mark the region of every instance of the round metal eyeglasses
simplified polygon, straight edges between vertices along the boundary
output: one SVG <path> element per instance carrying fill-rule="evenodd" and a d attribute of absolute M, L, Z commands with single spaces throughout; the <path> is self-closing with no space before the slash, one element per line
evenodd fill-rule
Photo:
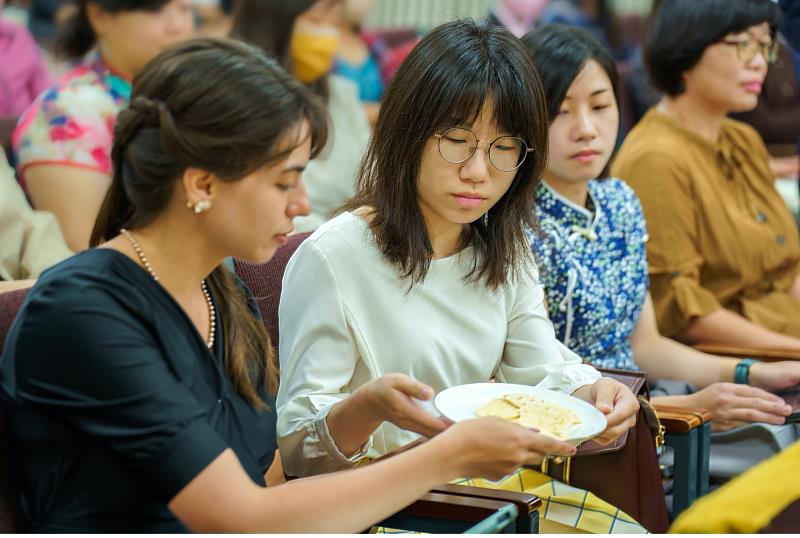
<path fill-rule="evenodd" d="M 441 156 L 447 161 L 454 164 L 464 163 L 472 157 L 477 150 L 479 141 L 474 132 L 469 129 L 454 127 L 433 135 L 438 139 L 438 150 Z M 508 172 L 518 169 L 524 162 L 528 154 L 535 150 L 529 147 L 522 138 L 510 136 L 501 136 L 488 143 L 489 162 L 499 171 Z"/>

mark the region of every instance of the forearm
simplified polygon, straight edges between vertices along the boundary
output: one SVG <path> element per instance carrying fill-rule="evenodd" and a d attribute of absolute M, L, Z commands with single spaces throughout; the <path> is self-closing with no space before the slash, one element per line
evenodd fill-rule
<path fill-rule="evenodd" d="M 366 401 L 363 393 L 357 392 L 332 406 L 326 418 L 328 429 L 331 437 L 341 453 L 347 457 L 352 456 L 367 442 L 374 431 L 381 425 L 382 421 L 374 416 L 374 409 Z"/>
<path fill-rule="evenodd" d="M 659 335 L 644 342 L 636 342 L 633 348 L 636 362 L 646 372 L 649 379 L 676 379 L 686 381 L 698 387 L 702 388 L 717 382 L 733 382 L 735 367 L 738 360 L 719 357 L 702 353 L 668 338 Z"/>
<path fill-rule="evenodd" d="M 456 478 L 454 459 L 458 455 L 431 441 L 423 446 L 385 461 L 352 470 L 296 480 L 272 488 L 260 488 L 248 480 L 232 451 L 226 451 L 211 465 L 222 471 L 226 466 L 230 472 L 223 477 L 213 475 L 215 470 L 208 468 L 195 478 L 198 488 L 212 493 L 215 498 L 181 499 L 182 493 L 170 503 L 170 507 L 194 532 L 351 533 L 362 531 L 411 503 L 436 485 Z M 224 491 L 210 487 L 217 478 L 224 478 L 228 484 Z M 229 483 L 232 474 L 236 476 L 237 484 Z M 239 468 L 233 473 L 232 465 Z"/>
<path fill-rule="evenodd" d="M 800 350 L 800 339 L 787 336 L 770 330 L 755 324 L 743 317 L 725 309 L 720 309 L 708 315 L 692 319 L 682 334 L 683 339 L 691 343 L 711 343 L 753 348 L 769 349 Z"/>

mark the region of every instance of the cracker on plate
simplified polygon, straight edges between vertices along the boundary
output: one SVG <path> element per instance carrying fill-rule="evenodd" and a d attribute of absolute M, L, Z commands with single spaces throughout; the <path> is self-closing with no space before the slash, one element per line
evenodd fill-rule
<path fill-rule="evenodd" d="M 524 427 L 537 429 L 543 434 L 563 440 L 571 429 L 582 422 L 576 413 L 572 410 L 552 402 L 546 401 L 529 394 L 506 394 L 492 400 L 477 410 L 475 414 L 480 417 L 495 417 L 517 423 Z"/>

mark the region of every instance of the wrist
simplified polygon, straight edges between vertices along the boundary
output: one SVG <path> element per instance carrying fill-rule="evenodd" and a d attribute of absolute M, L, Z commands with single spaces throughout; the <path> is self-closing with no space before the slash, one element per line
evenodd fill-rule
<path fill-rule="evenodd" d="M 752 366 L 759 363 L 756 359 L 748 358 L 743 358 L 736 365 L 734 373 L 734 383 L 741 384 L 750 384 L 750 375 Z"/>
<path fill-rule="evenodd" d="M 571 393 L 571 396 L 581 399 L 590 403 L 593 403 L 591 396 L 592 389 L 595 383 L 581 386 Z M 603 379 L 602 378 L 601 379 L 594 382 L 596 383 Z"/>
<path fill-rule="evenodd" d="M 433 467 L 435 471 L 441 473 L 440 481 L 446 482 L 463 477 L 469 473 L 466 471 L 467 463 L 466 456 L 467 452 L 462 445 L 457 436 L 451 435 L 449 431 L 445 431 L 426 442 L 420 448 L 429 453 L 425 456 L 428 461 L 436 462 Z"/>

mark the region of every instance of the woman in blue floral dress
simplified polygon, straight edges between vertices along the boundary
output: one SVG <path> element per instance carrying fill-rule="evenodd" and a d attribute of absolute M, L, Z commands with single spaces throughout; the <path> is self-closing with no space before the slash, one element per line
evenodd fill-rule
<path fill-rule="evenodd" d="M 637 196 L 621 179 L 603 178 L 616 143 L 619 124 L 619 111 L 617 102 L 618 76 L 614 62 L 604 47 L 587 31 L 558 25 L 541 27 L 522 38 L 541 74 L 548 101 L 550 157 L 544 179 L 537 193 L 536 213 L 540 229 L 528 232 L 538 259 L 550 315 L 559 339 L 594 366 L 647 371 L 650 378 L 683 380 L 701 389 L 693 393 L 655 398 L 660 403 L 709 409 L 714 414 L 713 429 L 727 430 L 752 422 L 782 425 L 791 409 L 782 399 L 770 392 L 792 387 L 800 383 L 800 362 L 756 363 L 749 366 L 749 383 L 733 383 L 738 360 L 703 354 L 659 334 L 648 289 L 646 246 L 648 238 L 646 223 Z"/>

